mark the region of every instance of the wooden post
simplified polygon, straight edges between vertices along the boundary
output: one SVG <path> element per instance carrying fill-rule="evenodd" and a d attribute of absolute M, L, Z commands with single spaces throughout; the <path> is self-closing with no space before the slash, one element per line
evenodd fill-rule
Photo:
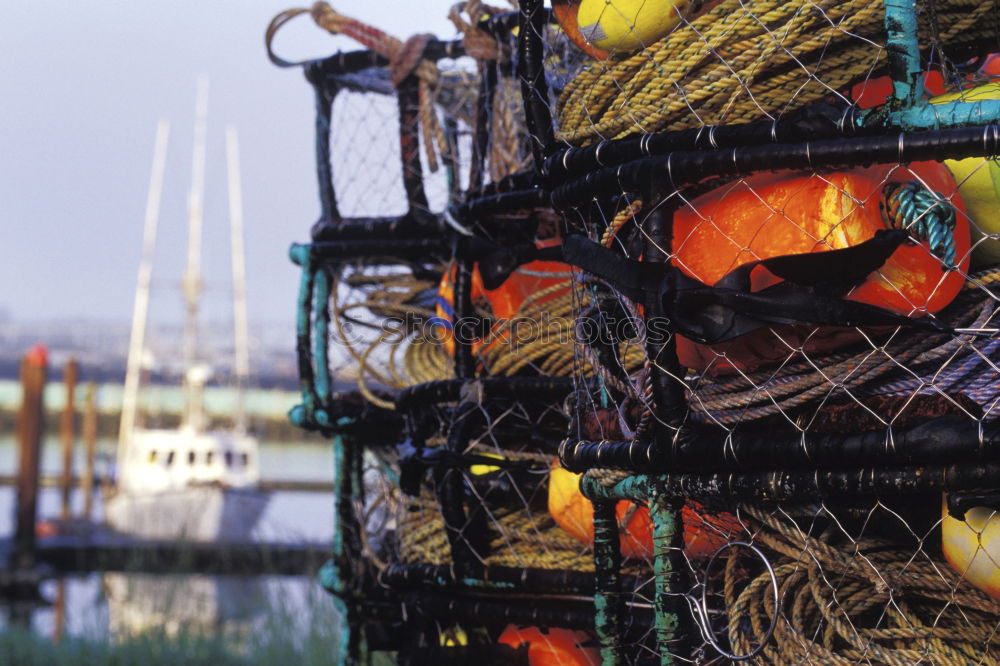
<path fill-rule="evenodd" d="M 94 463 L 98 428 L 96 404 L 96 383 L 90 380 L 87 384 L 82 426 L 82 432 L 85 448 L 85 461 L 82 482 L 82 490 L 84 502 L 83 507 L 83 518 L 87 521 L 91 520 L 93 505 L 94 477 Z"/>
<path fill-rule="evenodd" d="M 19 449 L 16 518 L 14 546 L 11 556 L 11 566 L 15 569 L 29 569 L 34 566 L 35 554 L 35 526 L 37 514 L 37 496 L 39 481 L 39 463 L 44 424 L 44 389 L 47 377 L 47 349 L 39 343 L 30 349 L 22 361 L 20 371 L 22 390 L 22 402 L 17 421 Z"/>
<path fill-rule="evenodd" d="M 69 520 L 73 477 L 73 450 L 76 438 L 75 419 L 75 389 L 78 373 L 78 365 L 75 359 L 71 358 L 66 364 L 64 371 L 65 397 L 65 404 L 60 423 L 60 432 L 62 459 L 62 466 L 60 482 L 61 494 L 61 505 L 60 518 L 64 521 Z"/>
<path fill-rule="evenodd" d="M 65 578 L 59 577 L 57 584 L 56 598 L 54 604 L 54 623 L 52 639 L 54 643 L 59 643 L 63 636 L 65 628 L 66 604 L 66 585 Z"/>

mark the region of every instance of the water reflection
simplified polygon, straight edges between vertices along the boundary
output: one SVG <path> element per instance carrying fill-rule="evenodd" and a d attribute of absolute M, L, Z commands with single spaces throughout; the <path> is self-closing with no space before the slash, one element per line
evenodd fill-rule
<path fill-rule="evenodd" d="M 279 643 L 298 650 L 305 645 L 329 642 L 330 650 L 335 647 L 338 616 L 330 598 L 312 576 L 191 576 L 137 573 L 110 573 L 72 576 L 46 581 L 41 587 L 42 601 L 20 611 L 27 610 L 32 631 L 41 636 L 54 637 L 60 634 L 98 641 L 119 641 L 149 632 L 173 637 L 179 634 L 221 637 L 236 649 L 254 649 L 265 643 Z M 17 611 L 6 605 L 0 625 L 11 625 Z M 64 607 L 61 611 L 55 603 L 60 585 L 64 588 Z"/>

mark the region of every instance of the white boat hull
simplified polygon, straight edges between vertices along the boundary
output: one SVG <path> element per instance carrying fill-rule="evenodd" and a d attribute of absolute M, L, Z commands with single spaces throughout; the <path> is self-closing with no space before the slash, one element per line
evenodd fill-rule
<path fill-rule="evenodd" d="M 106 523 L 114 530 L 142 538 L 158 540 L 218 541 L 247 541 L 269 501 L 270 495 L 251 488 L 225 488 L 215 485 L 198 485 L 152 492 L 119 491 L 107 499 L 105 506 Z"/>

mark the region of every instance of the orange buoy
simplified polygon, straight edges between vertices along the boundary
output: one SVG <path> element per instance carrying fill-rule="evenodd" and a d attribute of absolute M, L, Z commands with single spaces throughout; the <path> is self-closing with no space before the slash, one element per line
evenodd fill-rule
<path fill-rule="evenodd" d="M 472 272 L 471 295 L 474 308 L 487 311 L 495 326 L 517 319 L 522 306 L 527 299 L 537 295 L 544 290 L 566 281 L 566 275 L 572 270 L 567 264 L 549 261 L 534 261 L 519 267 L 497 289 L 486 289 L 477 266 Z M 454 284 L 456 271 L 453 267 L 441 277 L 435 304 L 436 322 L 444 331 L 443 337 L 448 353 L 454 354 L 453 328 L 454 320 Z M 474 340 L 472 349 L 477 353 L 482 343 Z"/>
<path fill-rule="evenodd" d="M 528 646 L 528 659 L 530 666 L 597 666 L 601 663 L 599 648 L 589 646 L 595 643 L 594 637 L 585 632 L 556 627 L 546 628 L 527 626 L 507 625 L 497 642 L 517 648 L 527 642 Z"/>
<path fill-rule="evenodd" d="M 580 474 L 571 472 L 561 467 L 557 461 L 550 472 L 548 492 L 548 509 L 551 516 L 559 526 L 575 538 L 588 545 L 593 543 L 594 535 L 593 503 L 581 494 L 579 487 Z M 616 514 L 620 529 L 620 546 L 623 557 L 645 559 L 652 556 L 652 523 L 647 508 L 623 499 L 616 504 Z"/>
<path fill-rule="evenodd" d="M 590 44 L 581 33 L 578 18 L 580 0 L 552 0 L 552 11 L 555 18 L 560 27 L 570 40 L 580 49 L 595 59 L 604 60 L 609 56 L 608 52 Z"/>
<path fill-rule="evenodd" d="M 593 504 L 580 493 L 579 486 L 580 475 L 567 470 L 556 464 L 550 472 L 548 495 L 548 509 L 551 516 L 560 527 L 583 543 L 591 545 L 594 538 L 593 515 Z M 699 503 L 688 500 L 681 511 L 684 535 L 685 552 L 689 558 L 700 560 L 707 559 L 739 532 L 741 527 L 736 518 L 728 513 L 709 514 Z M 647 507 L 622 499 L 616 506 L 616 514 L 619 525 L 621 554 L 626 558 L 649 559 L 653 553 L 653 525 Z"/>
<path fill-rule="evenodd" d="M 675 213 L 673 246 L 677 266 L 687 274 L 711 286 L 740 265 L 775 256 L 825 251 L 849 247 L 871 239 L 878 230 L 886 228 L 880 208 L 885 183 L 917 181 L 946 197 L 960 210 L 964 209 L 954 180 L 943 163 L 921 162 L 903 166 L 877 166 L 824 175 L 791 173 L 758 174 L 716 189 L 693 200 Z M 902 246 L 846 298 L 913 316 L 936 312 L 951 302 L 962 286 L 969 261 L 969 232 L 967 216 L 959 213 L 953 233 L 958 271 L 944 271 L 942 260 L 933 254 L 927 243 Z M 804 346 L 808 352 L 829 350 L 860 337 L 855 330 L 784 326 L 775 328 L 788 345 L 779 344 L 768 328 L 716 345 L 701 345 L 678 336 L 678 354 L 686 367 L 721 374 L 737 368 L 748 372 L 788 356 L 788 347 Z M 750 278 L 754 292 L 781 281 L 765 269 L 757 268 Z"/>
<path fill-rule="evenodd" d="M 851 88 L 849 96 L 859 109 L 868 109 L 885 103 L 893 92 L 893 82 L 889 75 L 870 79 L 857 83 Z M 930 95 L 942 95 L 945 91 L 945 80 L 939 71 L 931 70 L 923 73 L 923 88 Z"/>

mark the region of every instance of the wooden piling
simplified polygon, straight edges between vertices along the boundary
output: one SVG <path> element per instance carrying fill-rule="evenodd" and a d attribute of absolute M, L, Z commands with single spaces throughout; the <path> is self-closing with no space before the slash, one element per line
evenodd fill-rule
<path fill-rule="evenodd" d="M 83 520 L 88 521 L 92 518 L 94 483 L 94 465 L 98 426 L 96 403 L 96 384 L 93 380 L 87 383 L 82 426 L 82 433 L 85 449 L 84 469 L 82 478 L 83 508 Z"/>
<path fill-rule="evenodd" d="M 20 376 L 22 387 L 22 401 L 17 420 L 19 451 L 16 517 L 14 541 L 10 565 L 15 569 L 24 570 L 33 568 L 35 563 L 35 532 L 40 455 L 44 424 L 44 389 L 47 377 L 47 349 L 41 344 L 34 346 L 23 358 L 20 369 Z"/>
<path fill-rule="evenodd" d="M 54 617 L 53 634 L 52 639 L 54 643 L 59 643 L 64 634 L 66 619 L 66 583 L 65 579 L 60 577 L 57 583 L 56 597 L 54 603 Z"/>
<path fill-rule="evenodd" d="M 62 464 L 60 481 L 61 493 L 61 500 L 60 519 L 65 521 L 70 519 L 73 472 L 73 453 L 76 437 L 75 416 L 75 389 L 78 373 L 78 365 L 76 359 L 70 358 L 64 367 L 65 405 L 61 416 L 60 427 L 61 452 Z"/>

